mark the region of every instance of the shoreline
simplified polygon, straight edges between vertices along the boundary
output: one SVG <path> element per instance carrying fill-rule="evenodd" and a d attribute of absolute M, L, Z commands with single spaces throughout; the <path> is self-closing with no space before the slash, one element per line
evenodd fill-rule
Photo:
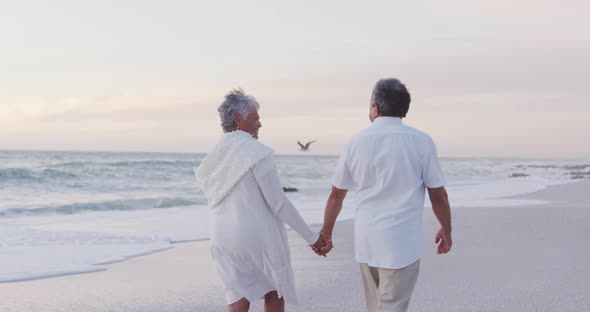
<path fill-rule="evenodd" d="M 590 179 L 567 184 L 552 185 L 543 190 L 515 197 L 525 199 L 549 200 L 547 203 L 516 207 L 459 207 L 453 209 L 454 223 L 454 248 L 448 256 L 435 255 L 432 239 L 437 228 L 432 212 L 428 208 L 424 213 L 424 232 L 421 271 L 409 311 L 433 311 L 442 308 L 446 311 L 579 311 L 590 306 L 590 300 L 585 296 L 590 290 L 584 278 L 590 274 L 584 260 L 590 259 L 590 249 L 579 248 L 590 243 L 584 234 L 590 233 L 590 208 L 583 197 L 590 186 Z M 173 248 L 107 265 L 109 270 L 88 274 L 80 274 L 0 284 L 0 291 L 3 295 L 0 307 L 2 311 L 152 311 L 225 311 L 223 287 L 217 276 L 209 253 L 207 240 L 173 243 Z M 300 306 L 287 305 L 287 311 L 364 311 L 363 291 L 353 250 L 353 220 L 338 221 L 334 234 L 335 250 L 326 258 L 319 258 L 311 252 L 305 242 L 294 233 L 289 231 L 293 267 Z M 261 309 L 259 302 L 252 305 L 253 312 Z"/>

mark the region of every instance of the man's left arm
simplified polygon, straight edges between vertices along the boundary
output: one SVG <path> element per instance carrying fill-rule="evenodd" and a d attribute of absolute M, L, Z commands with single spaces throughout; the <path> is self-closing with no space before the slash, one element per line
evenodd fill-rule
<path fill-rule="evenodd" d="M 314 251 L 319 255 L 325 255 L 333 248 L 332 239 L 332 235 L 336 220 L 342 208 L 344 200 L 348 191 L 349 190 L 344 189 L 340 189 L 334 186 L 327 200 L 325 210 L 323 227 L 320 231 L 320 236 L 323 237 L 326 244 L 323 246 L 313 246 Z"/>
<path fill-rule="evenodd" d="M 320 232 L 320 237 L 327 243 L 322 246 L 312 246 L 313 250 L 319 255 L 325 255 L 333 248 L 332 239 L 332 233 L 337 218 L 342 208 L 348 189 L 354 187 L 354 182 L 348 161 L 350 145 L 349 141 L 342 152 L 336 167 L 332 179 L 332 190 L 327 200 L 325 210 L 323 227 Z"/>

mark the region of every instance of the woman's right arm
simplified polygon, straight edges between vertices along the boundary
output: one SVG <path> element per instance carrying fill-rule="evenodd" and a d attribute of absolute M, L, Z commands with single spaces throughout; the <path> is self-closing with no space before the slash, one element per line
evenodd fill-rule
<path fill-rule="evenodd" d="M 265 200 L 273 213 L 281 220 L 290 226 L 294 230 L 307 242 L 311 245 L 317 242 L 319 234 L 313 232 L 306 223 L 293 205 L 285 195 L 279 178 L 277 169 L 271 157 L 270 156 L 260 161 L 254 168 L 253 172 Z"/>

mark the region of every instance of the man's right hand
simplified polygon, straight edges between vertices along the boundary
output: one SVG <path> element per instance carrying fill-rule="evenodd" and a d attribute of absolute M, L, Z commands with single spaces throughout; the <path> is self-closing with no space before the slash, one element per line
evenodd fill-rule
<path fill-rule="evenodd" d="M 448 195 L 444 186 L 443 187 L 433 188 L 427 188 L 433 211 L 441 226 L 441 228 L 436 235 L 435 239 L 435 243 L 438 244 L 437 249 L 437 254 L 447 254 L 451 249 L 452 244 L 451 233 L 451 216 L 450 205 L 448 199 Z"/>
<path fill-rule="evenodd" d="M 452 245 L 451 231 L 446 230 L 442 228 L 437 232 L 435 239 L 435 243 L 438 244 L 437 249 L 437 254 L 444 254 L 448 253 L 451 249 Z"/>

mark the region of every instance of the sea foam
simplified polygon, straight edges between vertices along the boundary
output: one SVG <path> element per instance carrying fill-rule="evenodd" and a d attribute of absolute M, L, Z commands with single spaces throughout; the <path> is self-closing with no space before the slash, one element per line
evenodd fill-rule
<path fill-rule="evenodd" d="M 107 264 L 173 247 L 175 243 L 207 239 L 209 234 L 209 213 L 205 198 L 194 180 L 193 169 L 204 155 L 131 153 L 4 152 L 0 152 L 0 249 L 1 256 L 0 282 L 10 282 L 105 270 Z M 573 182 L 575 177 L 590 177 L 590 161 L 563 161 L 475 159 L 442 159 L 442 166 L 449 183 L 447 187 L 453 208 L 480 206 L 518 206 L 540 203 L 536 201 L 517 200 L 510 197 L 537 191 L 553 184 Z M 297 188 L 299 192 L 287 193 L 289 198 L 309 224 L 321 224 L 326 200 L 331 188 L 331 175 L 336 165 L 337 157 L 321 156 L 275 156 L 283 186 Z M 351 219 L 354 214 L 354 193 L 350 192 L 338 220 Z"/>

